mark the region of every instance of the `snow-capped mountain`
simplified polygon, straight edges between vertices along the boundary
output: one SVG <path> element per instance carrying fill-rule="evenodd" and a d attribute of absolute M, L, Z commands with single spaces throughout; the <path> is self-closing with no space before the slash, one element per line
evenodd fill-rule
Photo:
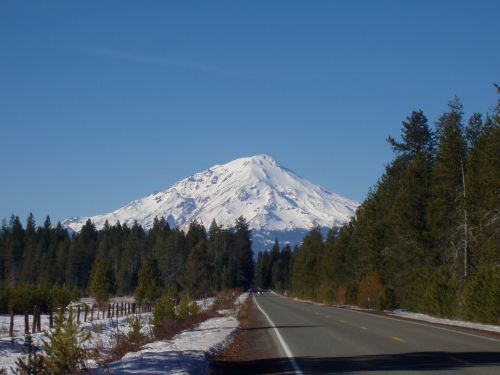
<path fill-rule="evenodd" d="M 273 241 L 276 236 L 282 242 L 298 243 L 307 230 L 316 225 L 325 228 L 342 225 L 355 214 L 358 203 L 330 192 L 298 176 L 291 171 L 281 166 L 268 155 L 258 155 L 252 157 L 240 158 L 223 165 L 216 165 L 203 172 L 197 173 L 180 181 L 164 191 L 155 193 L 134 201 L 111 213 L 90 217 L 98 229 L 102 228 L 107 219 L 110 225 L 119 221 L 123 224 L 132 225 L 135 220 L 145 228 L 151 228 L 154 218 L 166 217 L 169 224 L 185 229 L 194 219 L 208 227 L 214 218 L 218 224 L 231 227 L 239 216 L 245 217 L 253 231 L 254 249 L 259 250 Z M 62 224 L 75 231 L 79 231 L 89 217 L 66 219 Z"/>

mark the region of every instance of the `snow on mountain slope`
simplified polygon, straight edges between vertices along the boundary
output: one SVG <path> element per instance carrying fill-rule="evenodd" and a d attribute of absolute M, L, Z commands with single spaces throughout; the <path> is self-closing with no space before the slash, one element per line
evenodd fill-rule
<path fill-rule="evenodd" d="M 268 155 L 259 155 L 251 157 L 240 158 L 223 165 L 216 165 L 203 172 L 197 173 L 180 181 L 163 192 L 154 193 L 143 198 L 131 202 L 125 206 L 111 213 L 90 217 L 98 229 L 102 228 L 106 220 L 112 225 L 118 221 L 131 226 L 135 220 L 145 228 L 150 228 L 155 217 L 166 217 L 170 224 L 174 224 L 178 227 L 186 228 L 194 219 L 208 227 L 214 217 L 219 225 L 232 226 L 236 218 L 242 215 L 249 223 L 254 232 L 292 232 L 296 230 L 307 230 L 314 226 L 329 227 L 342 225 L 354 215 L 358 203 L 330 192 L 298 176 L 291 171 L 281 166 Z M 66 219 L 62 224 L 78 232 L 89 217 Z"/>

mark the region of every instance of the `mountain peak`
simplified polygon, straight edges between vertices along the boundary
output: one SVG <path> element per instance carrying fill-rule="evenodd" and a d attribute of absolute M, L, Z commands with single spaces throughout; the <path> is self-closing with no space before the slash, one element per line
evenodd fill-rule
<path fill-rule="evenodd" d="M 319 186 L 301 178 L 289 170 L 280 166 L 273 158 L 265 154 L 261 154 L 237 159 L 222 165 L 216 165 L 206 170 L 185 178 L 164 191 L 156 193 L 134 201 L 111 213 L 89 217 L 99 229 L 107 219 L 111 225 L 119 221 L 128 225 L 136 221 L 146 228 L 150 228 L 155 217 L 168 217 L 171 223 L 183 229 L 195 220 L 209 226 L 214 218 L 219 225 L 228 227 L 233 225 L 236 218 L 240 216 L 245 217 L 254 233 L 254 239 L 264 232 L 268 236 L 277 236 L 280 232 L 306 231 L 313 226 L 329 227 L 342 225 L 354 215 L 358 203 L 327 191 Z M 67 219 L 63 224 L 75 231 L 79 231 L 88 218 Z"/>
<path fill-rule="evenodd" d="M 258 161 L 256 162 L 264 161 L 269 162 L 273 164 L 277 164 L 275 160 L 270 156 L 266 154 L 258 154 L 248 158 L 252 160 L 253 161 Z"/>
<path fill-rule="evenodd" d="M 231 167 L 243 167 L 247 166 L 251 164 L 265 166 L 263 165 L 279 166 L 279 164 L 270 156 L 266 154 L 257 154 L 257 155 L 246 157 L 239 158 L 224 164 L 224 166 Z"/>

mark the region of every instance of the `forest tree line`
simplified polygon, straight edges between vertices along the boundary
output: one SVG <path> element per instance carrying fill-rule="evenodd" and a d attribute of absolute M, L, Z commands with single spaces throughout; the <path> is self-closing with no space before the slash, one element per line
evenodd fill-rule
<path fill-rule="evenodd" d="M 51 305 L 59 307 L 81 295 L 89 295 L 102 299 L 115 295 L 135 295 L 138 300 L 150 302 L 159 297 L 164 290 L 173 293 L 187 292 L 193 297 L 208 295 L 215 291 L 227 288 L 248 288 L 253 280 L 254 266 L 249 227 L 244 218 L 238 218 L 231 229 L 220 227 L 214 220 L 207 232 L 204 226 L 196 221 L 192 222 L 186 232 L 176 228 L 171 228 L 164 218 L 155 219 L 151 230 L 145 231 L 137 222 L 130 226 L 118 223 L 114 225 L 105 224 L 99 231 L 89 219 L 79 233 L 72 235 L 59 223 L 53 227 L 48 216 L 42 226 L 37 226 L 31 213 L 24 228 L 17 216 L 12 215 L 8 223 L 4 221 L 0 230 L 0 312 L 23 312 L 32 310 L 34 303 L 46 310 Z"/>
<path fill-rule="evenodd" d="M 382 309 L 403 308 L 445 317 L 465 319 L 500 324 L 500 99 L 493 113 L 484 116 L 475 112 L 468 120 L 464 119 L 462 104 L 456 98 L 449 103 L 448 108 L 437 120 L 433 129 L 422 111 L 415 111 L 403 121 L 401 139 L 387 138 L 395 156 L 376 185 L 359 208 L 355 217 L 346 226 L 332 231 L 323 239 L 319 228 L 313 228 L 290 257 L 288 249 L 280 250 L 276 243 L 271 251 L 260 254 L 256 264 L 256 278 L 258 286 L 287 289 L 297 297 Z M 290 270 L 286 278 L 279 277 L 283 270 Z"/>

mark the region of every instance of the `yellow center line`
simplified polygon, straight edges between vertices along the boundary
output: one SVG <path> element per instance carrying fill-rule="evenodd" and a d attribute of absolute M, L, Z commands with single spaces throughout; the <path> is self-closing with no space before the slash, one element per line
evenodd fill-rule
<path fill-rule="evenodd" d="M 401 338 L 394 336 L 391 337 L 391 338 L 396 341 L 403 342 L 404 342 L 406 341 Z"/>
<path fill-rule="evenodd" d="M 341 320 L 343 319 L 339 320 L 341 323 L 347 323 L 347 321 L 345 320 Z"/>
<path fill-rule="evenodd" d="M 368 330 L 368 328 L 363 326 L 360 326 L 359 328 L 364 330 Z"/>

